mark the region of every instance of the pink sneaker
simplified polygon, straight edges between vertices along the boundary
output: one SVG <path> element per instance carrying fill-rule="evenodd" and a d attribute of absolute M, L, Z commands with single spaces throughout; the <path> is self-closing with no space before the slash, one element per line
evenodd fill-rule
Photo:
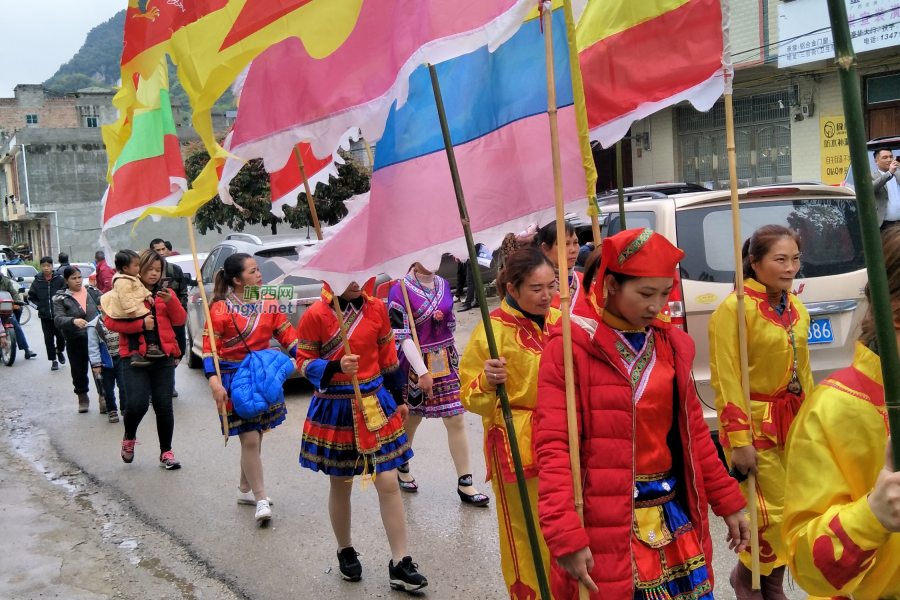
<path fill-rule="evenodd" d="M 171 450 L 161 454 L 159 461 L 160 467 L 169 470 L 181 469 L 181 464 L 174 458 L 174 454 Z"/>
<path fill-rule="evenodd" d="M 135 440 L 131 440 L 123 439 L 121 447 L 120 455 L 122 459 L 125 463 L 132 463 L 134 458 L 134 449 L 136 444 L 140 444 Z"/>

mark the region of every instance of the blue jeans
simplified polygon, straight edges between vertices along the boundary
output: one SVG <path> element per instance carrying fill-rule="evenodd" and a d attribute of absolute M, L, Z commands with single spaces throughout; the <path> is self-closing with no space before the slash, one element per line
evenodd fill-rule
<path fill-rule="evenodd" d="M 18 348 L 23 351 L 28 349 L 28 344 L 23 331 L 19 323 L 19 317 L 21 314 L 21 309 L 16 309 L 11 317 L 10 316 L 12 322 L 17 340 Z"/>
<path fill-rule="evenodd" d="M 122 367 L 122 359 L 118 356 L 112 357 L 113 367 L 102 367 L 101 372 L 101 376 L 104 389 L 103 394 L 106 404 L 108 410 L 118 410 L 116 402 L 115 389 L 118 384 L 120 404 L 124 404 L 126 399 L 125 385 Z"/>

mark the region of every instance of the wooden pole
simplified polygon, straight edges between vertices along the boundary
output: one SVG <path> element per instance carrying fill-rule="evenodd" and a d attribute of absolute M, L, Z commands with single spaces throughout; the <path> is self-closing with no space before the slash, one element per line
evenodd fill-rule
<path fill-rule="evenodd" d="M 196 280 L 199 288 L 206 322 L 207 333 L 213 358 L 216 374 L 221 384 L 221 375 L 217 347 L 213 330 L 209 305 L 203 281 L 196 247 L 195 236 L 193 226 L 193 218 L 189 216 L 187 220 L 189 232 L 189 239 L 192 253 L 196 276 Z M 227 411 L 227 407 L 223 405 L 220 414 L 222 421 L 224 436 L 224 440 L 226 447 L 229 437 L 229 429 Z"/>
<path fill-rule="evenodd" d="M 846 7 L 843 1 L 828 0 L 828 5 L 842 95 L 855 188 L 863 246 L 867 267 L 871 303 L 876 325 L 876 336 L 883 377 L 885 401 L 891 432 L 900 433 L 900 363 L 895 332 L 895 323 L 887 279 L 881 235 L 877 218 L 872 178 L 869 174 L 865 127 L 858 78 L 855 65 L 856 58 L 852 45 Z M 895 471 L 900 470 L 900 434 L 891 437 Z"/>
<path fill-rule="evenodd" d="M 345 353 L 348 357 L 352 354 L 349 342 L 348 334 L 339 302 L 339 297 L 337 293 L 332 293 L 333 297 L 333 307 L 335 311 L 339 326 L 342 341 Z M 353 373 L 351 380 L 354 390 L 357 402 L 362 411 L 362 398 L 357 375 Z"/>
<path fill-rule="evenodd" d="M 421 348 L 418 337 L 411 303 L 409 299 L 405 278 L 400 280 L 401 288 L 409 321 L 412 337 L 417 349 L 421 353 Z"/>
<path fill-rule="evenodd" d="M 735 287 L 737 302 L 737 312 L 742 389 L 746 411 L 751 426 L 749 432 L 752 444 L 753 434 L 748 359 L 743 268 L 741 253 L 742 243 L 740 224 L 734 126 L 733 102 L 732 93 L 725 94 L 726 136 L 730 184 L 735 268 Z M 747 486 L 747 496 L 751 533 L 752 589 L 760 590 L 760 571 L 756 481 L 756 476 L 752 471 L 748 473 Z"/>
<path fill-rule="evenodd" d="M 557 245 L 558 251 L 560 304 L 563 340 L 563 350 L 569 453 L 573 484 L 575 509 L 583 527 L 584 523 L 583 497 L 578 430 L 578 417 L 575 393 L 574 372 L 570 311 L 571 300 L 568 277 L 568 263 L 565 224 L 565 216 L 558 129 L 552 21 L 552 11 L 548 4 L 541 4 L 543 13 L 546 62 L 548 105 L 547 113 L 549 117 L 556 214 Z M 579 597 L 586 600 L 589 596 L 589 591 L 583 583 L 579 582 Z"/>
<path fill-rule="evenodd" d="M 620 231 L 627 230 L 624 196 L 623 169 L 622 158 L 622 148 L 621 139 L 615 144 L 616 160 L 617 184 L 620 224 Z"/>
<path fill-rule="evenodd" d="M 369 166 L 370 172 L 374 171 L 374 158 L 373 153 L 371 147 L 365 138 L 362 138 L 363 143 L 366 151 L 369 162 Z"/>
<path fill-rule="evenodd" d="M 308 180 L 305 171 L 305 166 L 301 154 L 299 144 L 294 147 L 294 152 L 301 174 L 309 207 L 315 231 L 317 235 L 317 239 L 321 241 L 323 238 L 320 223 L 318 218 L 313 196 L 311 192 Z"/>
<path fill-rule="evenodd" d="M 468 249 L 469 257 L 472 266 L 475 289 L 481 312 L 486 338 L 491 358 L 497 360 L 499 356 L 479 266 L 466 203 L 462 188 L 437 74 L 433 65 L 428 65 L 435 97 L 438 114 L 461 221 Z M 496 389 L 500 402 L 505 424 L 527 531 L 538 582 L 541 600 L 549 600 L 551 596 L 543 561 L 537 530 L 534 520 L 517 438 L 508 397 L 504 385 L 498 385 Z"/>

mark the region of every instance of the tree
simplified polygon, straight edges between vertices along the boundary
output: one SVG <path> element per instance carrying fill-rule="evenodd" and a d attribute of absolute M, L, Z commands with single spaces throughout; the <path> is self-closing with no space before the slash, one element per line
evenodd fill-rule
<path fill-rule="evenodd" d="M 273 234 L 277 232 L 277 224 L 286 223 L 292 230 L 311 226 L 310 214 L 305 192 L 299 194 L 296 207 L 284 206 L 285 218 L 279 218 L 271 214 L 271 194 L 268 175 L 259 158 L 250 161 L 242 168 L 231 182 L 230 191 L 236 205 L 226 205 L 217 196 L 198 210 L 194 220 L 199 232 L 203 234 L 214 229 L 220 234 L 223 228 L 239 232 L 249 225 L 271 225 Z M 343 201 L 369 190 L 369 172 L 353 155 L 341 151 L 345 163 L 338 166 L 338 178 L 330 177 L 328 185 L 319 183 L 314 193 L 318 217 L 324 225 L 335 225 L 348 213 Z M 184 149 L 185 167 L 188 180 L 191 185 L 209 161 L 209 155 L 201 143 L 191 143 Z"/>

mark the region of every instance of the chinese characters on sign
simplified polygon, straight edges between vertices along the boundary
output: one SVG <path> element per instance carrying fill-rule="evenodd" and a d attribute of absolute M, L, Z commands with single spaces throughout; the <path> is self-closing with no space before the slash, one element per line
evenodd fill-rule
<path fill-rule="evenodd" d="M 821 182 L 831 185 L 839 184 L 844 180 L 847 169 L 850 163 L 849 149 L 845 125 L 844 116 L 822 116 L 820 120 L 821 166 Z"/>
<path fill-rule="evenodd" d="M 265 286 L 245 286 L 243 300 L 246 301 L 258 300 L 261 296 L 265 298 L 278 299 L 293 299 L 294 290 L 293 286 L 280 286 L 269 285 Z"/>
<path fill-rule="evenodd" d="M 778 59 L 780 69 L 835 57 L 826 0 L 798 0 L 779 5 L 779 32 Z M 845 0 L 855 53 L 900 45 L 900 0 Z"/>

